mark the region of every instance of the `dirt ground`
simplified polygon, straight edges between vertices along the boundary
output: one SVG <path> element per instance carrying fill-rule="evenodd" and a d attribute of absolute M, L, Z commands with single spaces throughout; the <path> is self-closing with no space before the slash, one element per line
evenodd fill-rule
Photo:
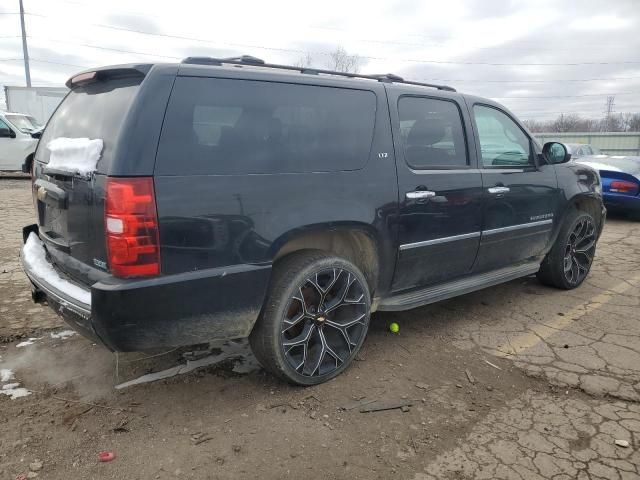
<path fill-rule="evenodd" d="M 139 354 L 115 355 L 81 337 L 58 335 L 67 328 L 46 308 L 33 304 L 18 262 L 22 226 L 33 220 L 28 181 L 0 179 L 0 354 L 0 390 L 29 393 L 20 398 L 0 394 L 0 478 L 94 479 L 249 479 L 258 478 L 389 479 L 640 479 L 640 223 L 619 216 L 608 220 L 590 277 L 581 288 L 567 293 L 542 286 L 530 277 L 408 312 L 375 314 L 368 337 L 355 365 L 332 382 L 306 389 L 287 386 L 255 367 L 243 343 L 169 352 L 155 357 Z M 179 365 L 195 366 L 199 362 L 207 365 L 181 375 L 118 389 L 114 386 Z M 365 409 L 391 403 L 407 405 L 402 409 L 364 413 Z M 105 464 L 97 460 L 99 451 L 113 452 L 116 458 Z M 400 332 L 394 336 L 386 327 L 391 322 L 399 322 Z"/>

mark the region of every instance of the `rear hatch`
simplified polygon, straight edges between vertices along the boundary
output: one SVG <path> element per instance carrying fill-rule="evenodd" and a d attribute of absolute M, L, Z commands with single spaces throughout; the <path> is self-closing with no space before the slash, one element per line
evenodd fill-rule
<path fill-rule="evenodd" d="M 42 136 L 35 155 L 33 192 L 40 236 L 46 246 L 50 258 L 57 268 L 81 283 L 90 284 L 99 279 L 107 269 L 104 227 L 104 185 L 112 162 L 117 154 L 118 140 L 143 78 L 143 73 L 134 71 L 128 72 L 117 71 L 111 76 L 108 71 L 99 71 L 82 84 L 76 85 L 71 84 L 72 89 L 50 119 Z M 70 162 L 60 161 L 55 145 L 65 142 L 74 146 L 82 145 L 82 138 L 98 142 L 90 143 L 94 153 L 98 144 L 98 161 L 91 166 L 91 149 L 71 151 Z M 88 159 L 89 169 L 77 167 Z"/>

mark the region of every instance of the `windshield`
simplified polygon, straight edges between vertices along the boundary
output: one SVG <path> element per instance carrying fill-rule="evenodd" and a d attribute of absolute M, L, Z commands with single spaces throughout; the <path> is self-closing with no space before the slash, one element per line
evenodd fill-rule
<path fill-rule="evenodd" d="M 30 133 L 42 127 L 39 124 L 36 119 L 30 116 L 22 115 L 13 115 L 9 114 L 4 117 L 23 133 Z"/>

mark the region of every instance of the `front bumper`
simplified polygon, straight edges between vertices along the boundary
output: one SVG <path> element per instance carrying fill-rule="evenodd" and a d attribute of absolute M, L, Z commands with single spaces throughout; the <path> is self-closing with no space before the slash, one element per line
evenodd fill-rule
<path fill-rule="evenodd" d="M 225 340 L 246 337 L 250 333 L 262 307 L 271 270 L 271 265 L 241 265 L 188 272 L 143 279 L 120 279 L 111 277 L 88 286 L 81 286 L 60 274 L 65 280 L 90 292 L 90 303 L 83 302 L 54 285 L 35 270 L 22 256 L 23 269 L 33 285 L 33 299 L 38 302 L 45 300 L 69 325 L 83 335 L 115 351 L 140 351 L 163 347 L 190 345 L 217 340 Z M 37 225 L 32 225 L 22 229 L 25 243 L 31 232 L 37 233 Z"/>

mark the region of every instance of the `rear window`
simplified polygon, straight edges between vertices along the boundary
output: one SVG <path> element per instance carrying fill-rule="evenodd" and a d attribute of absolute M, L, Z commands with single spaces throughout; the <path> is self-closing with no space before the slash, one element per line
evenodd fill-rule
<path fill-rule="evenodd" d="M 46 146 L 50 141 L 60 137 L 77 138 L 102 139 L 104 146 L 101 159 L 98 163 L 98 170 L 106 173 L 119 134 L 130 106 L 141 81 L 140 77 L 116 79 L 88 84 L 84 86 L 74 88 L 65 98 L 48 122 L 38 147 L 35 159 L 45 162 L 49 161 L 50 152 Z"/>
<path fill-rule="evenodd" d="M 273 173 L 352 170 L 362 168 L 368 159 L 372 142 L 376 105 L 376 95 L 369 91 L 258 81 L 181 77 L 176 80 L 167 111 L 160 142 L 155 173 L 161 175 Z"/>
<path fill-rule="evenodd" d="M 403 143 L 406 162 L 414 169 L 428 169 L 432 167 L 456 167 L 468 165 L 467 151 L 464 132 L 460 110 L 454 102 L 429 98 L 402 96 L 398 103 L 401 139 Z"/>

